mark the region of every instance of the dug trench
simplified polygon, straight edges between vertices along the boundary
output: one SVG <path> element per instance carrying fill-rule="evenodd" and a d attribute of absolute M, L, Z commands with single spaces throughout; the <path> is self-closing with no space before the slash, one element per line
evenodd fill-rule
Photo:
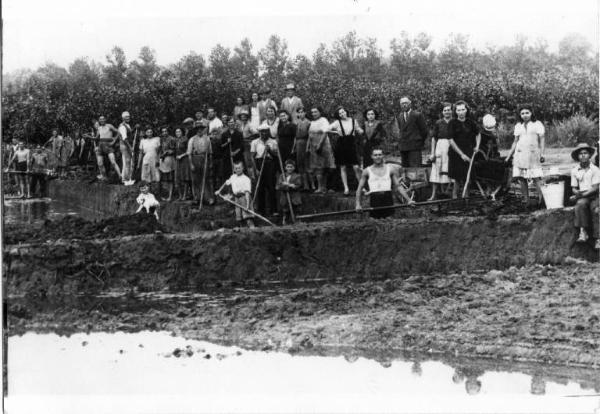
<path fill-rule="evenodd" d="M 215 231 L 199 233 L 165 233 L 163 228 L 153 228 L 150 234 L 120 233 L 116 221 L 111 229 L 92 228 L 85 239 L 56 238 L 51 231 L 4 247 L 4 273 L 8 296 L 8 332 L 63 331 L 168 330 L 185 337 L 239 345 L 254 349 L 273 349 L 305 354 L 325 349 L 352 349 L 359 353 L 381 351 L 470 356 L 571 364 L 597 369 L 600 362 L 600 272 L 592 248 L 575 244 L 569 209 L 493 217 L 438 217 L 317 223 L 283 227 Z M 195 301 L 176 301 L 167 306 L 147 299 L 149 292 L 205 292 Z M 131 307 L 111 306 L 106 294 L 117 291 Z M 92 305 L 74 305 L 83 297 L 94 299 Z"/>

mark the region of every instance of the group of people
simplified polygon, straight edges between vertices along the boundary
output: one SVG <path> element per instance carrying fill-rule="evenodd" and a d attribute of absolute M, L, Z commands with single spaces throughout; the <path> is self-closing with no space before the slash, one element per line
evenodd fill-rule
<path fill-rule="evenodd" d="M 344 195 L 350 195 L 349 173 L 357 179 L 356 208 L 362 210 L 361 195 L 368 191 L 371 207 L 382 207 L 393 204 L 393 191 L 410 203 L 398 169 L 384 163 L 382 145 L 387 139 L 387 133 L 376 109 L 367 107 L 360 122 L 345 106 L 337 107 L 330 121 L 320 105 L 306 106 L 296 92 L 294 84 L 288 84 L 279 106 L 268 88 L 253 94 L 249 103 L 242 97 L 238 97 L 231 113 L 218 116 L 215 107 L 197 111 L 194 118 L 188 117 L 176 129 L 131 126 L 131 115 L 126 111 L 122 113 L 122 122 L 116 127 L 108 123 L 103 115 L 98 118 L 92 136 L 61 137 L 55 129 L 46 145 L 52 145 L 61 174 L 74 153 L 79 160 L 85 158 L 91 150 L 95 154 L 99 172 L 98 179 L 105 181 L 107 161 L 126 186 L 138 180 L 148 183 L 159 183 L 159 192 L 166 186 L 168 202 L 176 195 L 181 201 L 191 197 L 201 203 L 214 204 L 226 186 L 233 189 L 232 201 L 246 209 L 238 211 L 240 220 L 249 220 L 249 209 L 264 215 L 291 214 L 301 206 L 300 192 L 330 193 L 328 182 L 338 170 Z M 524 105 L 519 108 L 512 147 L 506 156 L 500 157 L 496 135 L 496 120 L 490 113 L 483 116 L 481 126 L 472 118 L 468 104 L 461 100 L 454 103 L 443 103 L 440 119 L 435 122 L 431 134 L 423 114 L 413 108 L 408 96 L 400 98 L 401 111 L 396 117 L 399 133 L 397 141 L 402 169 L 423 166 L 423 152 L 426 140 L 431 137 L 431 151 L 427 159 L 431 166 L 429 181 L 432 187 L 430 200 L 435 200 L 442 191 L 455 198 L 467 196 L 469 184 L 477 185 L 482 195 L 493 198 L 509 179 L 519 181 L 524 202 L 529 202 L 529 181 L 535 182 L 541 202 L 542 165 L 545 161 L 545 130 L 531 106 Z M 17 170 L 43 165 L 43 159 L 31 161 L 29 150 L 21 148 L 13 152 Z M 576 200 L 578 207 L 597 196 L 597 183 Z M 374 216 L 385 217 L 394 211 L 381 209 Z M 30 192 L 23 181 L 23 194 Z"/>

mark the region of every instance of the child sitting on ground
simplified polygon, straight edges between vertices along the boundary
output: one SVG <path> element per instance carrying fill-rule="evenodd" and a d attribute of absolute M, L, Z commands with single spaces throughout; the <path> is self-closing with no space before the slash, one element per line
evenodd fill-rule
<path fill-rule="evenodd" d="M 238 160 L 233 167 L 233 174 L 215 193 L 218 197 L 225 186 L 230 186 L 232 194 L 232 201 L 244 207 L 248 210 L 252 211 L 251 192 L 251 179 L 243 173 L 244 166 L 242 162 Z M 254 224 L 251 213 L 245 210 L 240 207 L 236 206 L 235 209 L 236 223 L 241 224 L 245 221 L 248 227 L 253 228 Z"/>
<path fill-rule="evenodd" d="M 292 159 L 285 162 L 285 174 L 280 175 L 277 184 L 276 189 L 280 191 L 279 196 L 279 205 L 282 212 L 282 224 L 286 224 L 286 218 L 291 217 L 289 204 L 287 198 L 288 193 L 295 213 L 298 212 L 299 208 L 302 204 L 301 197 L 299 190 L 302 185 L 302 179 L 300 175 L 295 172 L 295 163 Z"/>
<path fill-rule="evenodd" d="M 149 186 L 144 183 L 140 188 L 140 193 L 136 200 L 139 206 L 137 210 L 136 209 L 136 214 L 143 210 L 149 214 L 153 214 L 159 221 L 158 209 L 160 208 L 160 204 L 152 193 L 149 192 Z"/>

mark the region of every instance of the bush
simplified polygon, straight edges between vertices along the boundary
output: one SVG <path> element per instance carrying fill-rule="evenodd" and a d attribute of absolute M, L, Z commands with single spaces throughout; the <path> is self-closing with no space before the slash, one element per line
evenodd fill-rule
<path fill-rule="evenodd" d="M 577 145 L 578 143 L 583 142 L 593 145 L 599 138 L 599 127 L 598 122 L 582 114 L 577 114 L 569 118 L 559 121 L 553 121 L 547 132 L 546 144 L 550 147 L 572 147 Z"/>

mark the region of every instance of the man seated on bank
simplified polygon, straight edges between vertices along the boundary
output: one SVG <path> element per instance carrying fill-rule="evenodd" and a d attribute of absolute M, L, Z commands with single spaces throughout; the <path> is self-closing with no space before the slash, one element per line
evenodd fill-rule
<path fill-rule="evenodd" d="M 160 207 L 160 204 L 153 194 L 149 192 L 149 187 L 147 183 L 143 183 L 140 188 L 140 193 L 136 200 L 139 206 L 135 213 L 137 214 L 143 210 L 148 214 L 153 214 L 158 221 L 159 219 L 158 211 Z"/>
<path fill-rule="evenodd" d="M 362 211 L 361 200 L 362 191 L 366 183 L 368 183 L 369 190 L 368 194 L 370 198 L 370 206 L 373 208 L 389 206 L 393 206 L 393 190 L 395 189 L 406 201 L 410 205 L 415 203 L 409 196 L 406 191 L 400 183 L 400 179 L 397 170 L 384 162 L 383 150 L 380 148 L 373 148 L 371 154 L 373 164 L 363 170 L 356 192 L 356 211 Z M 394 215 L 394 208 L 371 211 L 370 216 L 374 218 L 385 218 Z"/>
<path fill-rule="evenodd" d="M 598 193 L 600 182 L 600 169 L 591 163 L 590 160 L 595 151 L 594 148 L 584 143 L 580 143 L 572 153 L 572 158 L 580 163 L 571 170 L 571 185 L 573 194 L 569 199 L 576 203 L 574 211 L 575 215 L 574 224 L 579 231 L 577 242 L 585 242 L 590 238 L 589 231 L 592 231 L 592 237 L 597 238 L 595 248 L 600 250 L 600 239 L 598 225 Z"/>

